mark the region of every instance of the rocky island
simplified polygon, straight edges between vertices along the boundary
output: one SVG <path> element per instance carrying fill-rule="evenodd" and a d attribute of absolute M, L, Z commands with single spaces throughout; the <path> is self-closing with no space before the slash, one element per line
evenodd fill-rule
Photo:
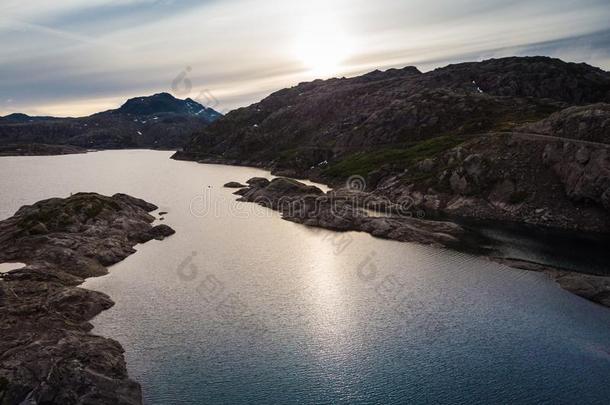
<path fill-rule="evenodd" d="M 264 178 L 253 178 L 248 181 L 248 187 L 239 190 L 235 193 L 241 196 L 240 201 L 257 203 L 282 213 L 284 219 L 306 225 L 340 231 L 364 231 L 378 237 L 403 241 L 409 241 L 442 246 L 450 246 L 458 244 L 465 232 L 463 228 L 452 222 L 423 220 L 408 214 L 408 206 L 384 201 L 368 193 L 344 189 L 330 191 L 326 194 L 314 186 L 309 186 L 295 180 L 280 177 L 270 181 Z M 382 215 L 376 216 L 375 209 L 379 210 Z"/>
<path fill-rule="evenodd" d="M 121 404 L 138 404 L 142 401 L 140 385 L 128 378 L 122 346 L 114 340 L 91 334 L 92 325 L 88 322 L 102 311 L 111 307 L 113 302 L 107 295 L 77 287 L 87 278 L 107 274 L 107 267 L 120 261 L 135 252 L 134 245 L 156 239 L 161 240 L 175 232 L 166 225 L 153 226 L 154 217 L 148 214 L 158 208 L 154 205 L 122 193 L 109 197 L 91 193 L 79 193 L 64 199 L 54 198 L 23 207 L 12 217 L 0 222 L 0 262 L 18 262 L 27 264 L 24 268 L 0 274 L 0 404 L 40 404 L 49 403 L 76 404 L 110 403 Z"/>

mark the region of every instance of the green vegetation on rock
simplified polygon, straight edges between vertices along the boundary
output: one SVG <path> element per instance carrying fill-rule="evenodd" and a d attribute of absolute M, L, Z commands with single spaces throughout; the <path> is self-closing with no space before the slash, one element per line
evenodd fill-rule
<path fill-rule="evenodd" d="M 62 228 L 73 223 L 71 217 L 75 215 L 83 215 L 88 219 L 93 219 L 97 217 L 105 210 L 119 211 L 120 207 L 116 202 L 109 198 L 85 193 L 79 193 L 66 199 L 63 204 L 59 204 L 60 199 L 53 199 L 58 203 L 40 207 L 29 213 L 20 220 L 19 227 L 25 230 L 40 229 L 46 228 L 51 229 Z"/>
<path fill-rule="evenodd" d="M 464 142 L 465 138 L 450 135 L 446 135 L 419 142 L 407 147 L 403 148 L 382 149 L 368 152 L 361 152 L 351 155 L 332 165 L 323 172 L 323 175 L 332 178 L 344 178 L 353 175 L 357 175 L 366 176 L 371 172 L 380 168 L 386 165 L 402 169 L 407 168 L 422 160 L 433 157 L 456 146 Z"/>

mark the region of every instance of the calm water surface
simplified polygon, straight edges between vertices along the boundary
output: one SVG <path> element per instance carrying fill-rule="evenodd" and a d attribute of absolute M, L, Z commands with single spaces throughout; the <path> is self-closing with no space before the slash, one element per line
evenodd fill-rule
<path fill-rule="evenodd" d="M 221 187 L 227 181 L 244 181 L 253 176 L 267 174 L 261 170 L 170 161 L 170 152 L 136 151 L 110 151 L 71 156 L 0 158 L 0 218 L 8 217 L 24 204 L 81 191 L 94 191 L 106 194 L 124 192 L 156 203 L 177 234 L 166 240 L 138 246 L 138 252 L 112 268 L 108 276 L 88 280 L 84 287 L 108 293 L 117 304 L 94 319 L 95 333 L 117 339 L 124 347 L 131 376 L 142 384 L 147 404 L 255 403 L 602 403 L 610 403 L 610 311 L 563 291 L 539 274 L 516 271 L 469 255 L 412 244 L 384 241 L 359 233 L 338 234 L 282 221 L 278 214 L 254 205 L 235 203 L 230 190 Z"/>

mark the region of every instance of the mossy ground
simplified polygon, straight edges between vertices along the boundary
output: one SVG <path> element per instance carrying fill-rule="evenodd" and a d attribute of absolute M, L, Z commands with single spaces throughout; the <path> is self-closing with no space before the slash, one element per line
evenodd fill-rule
<path fill-rule="evenodd" d="M 446 135 L 426 140 L 401 148 L 382 149 L 368 152 L 361 152 L 351 155 L 325 169 L 323 175 L 330 178 L 345 178 L 354 175 L 366 176 L 371 172 L 380 168 L 385 165 L 389 165 L 396 169 L 405 169 L 424 159 L 431 158 L 460 144 L 465 141 L 464 137 L 450 135 Z"/>
<path fill-rule="evenodd" d="M 3 399 L 5 392 L 8 388 L 10 384 L 10 382 L 4 377 L 0 377 L 0 400 Z"/>
<path fill-rule="evenodd" d="M 121 208 L 118 204 L 110 199 L 96 197 L 86 194 L 76 194 L 60 204 L 48 203 L 42 206 L 36 211 L 24 217 L 20 220 L 19 225 L 22 229 L 29 229 L 40 223 L 50 228 L 61 227 L 72 224 L 74 215 L 83 215 L 88 219 L 94 219 L 105 209 L 117 211 Z"/>

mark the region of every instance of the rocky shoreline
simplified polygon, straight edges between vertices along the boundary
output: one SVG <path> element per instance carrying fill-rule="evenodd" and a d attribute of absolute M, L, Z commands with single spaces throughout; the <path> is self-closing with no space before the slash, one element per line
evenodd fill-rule
<path fill-rule="evenodd" d="M 431 216 L 511 222 L 581 232 L 610 233 L 610 216 L 608 212 L 610 201 L 610 146 L 605 144 L 583 145 L 580 141 L 519 132 L 496 132 L 463 138 L 462 143 L 439 154 L 419 161 L 411 168 L 397 173 L 394 168 L 384 165 L 364 176 L 355 175 L 362 180 L 362 190 L 381 199 L 396 202 L 410 198 L 415 209 L 424 211 Z M 171 158 L 176 160 L 193 161 L 205 164 L 218 164 L 261 168 L 269 171 L 275 176 L 309 180 L 336 188 L 343 187 L 350 177 L 328 178 L 317 168 L 302 170 L 295 168 L 285 169 L 264 161 L 227 159 L 222 157 L 207 157 L 179 150 Z"/>
<path fill-rule="evenodd" d="M 88 152 L 88 150 L 81 147 L 69 145 L 54 145 L 34 143 L 30 143 L 28 144 L 12 144 L 0 145 L 0 156 L 48 156 L 74 154 L 83 154 Z"/>
<path fill-rule="evenodd" d="M 419 218 L 417 206 L 412 199 L 396 202 L 392 202 L 375 194 L 347 188 L 334 189 L 326 193 L 314 186 L 309 186 L 292 179 L 279 177 L 270 181 L 265 178 L 253 178 L 247 181 L 248 186 L 235 192 L 239 197 L 239 201 L 256 203 L 282 213 L 283 219 L 305 225 L 339 231 L 362 231 L 380 238 L 433 245 L 468 251 L 489 257 L 493 261 L 515 268 L 532 271 L 542 272 L 548 275 L 563 288 L 577 295 L 610 308 L 610 277 L 581 273 L 516 259 L 494 257 L 491 252 L 477 249 L 478 236 L 455 222 L 444 220 Z"/>
<path fill-rule="evenodd" d="M 207 163 L 251 166 L 268 169 L 276 176 L 306 179 L 338 187 L 354 176 L 361 177 L 363 190 L 396 203 L 410 197 L 417 210 L 424 210 L 429 216 L 509 222 L 580 232 L 610 233 L 610 72 L 584 64 L 576 64 L 545 57 L 510 57 L 451 65 L 426 72 L 410 67 L 373 72 L 355 77 L 312 81 L 277 91 L 257 103 L 233 111 L 198 133 L 172 158 Z"/>
<path fill-rule="evenodd" d="M 43 404 L 91 404 L 95 403 L 140 404 L 142 399 L 140 385 L 128 377 L 122 346 L 114 340 L 91 334 L 92 326 L 89 321 L 102 311 L 111 307 L 113 302 L 106 294 L 77 287 L 87 278 L 107 274 L 107 267 L 120 261 L 135 252 L 134 245 L 156 239 L 161 240 L 175 232 L 166 225 L 153 226 L 154 217 L 148 213 L 158 209 L 155 205 L 121 193 L 108 197 L 92 193 L 79 193 L 64 199 L 56 198 L 41 201 L 31 206 L 24 206 L 12 217 L 0 222 L 0 262 L 24 262 L 27 267 L 0 274 L 0 329 L 2 336 L 0 343 L 0 404 Z"/>
<path fill-rule="evenodd" d="M 339 231 L 364 231 L 378 237 L 403 241 L 408 241 L 441 246 L 451 246 L 460 242 L 460 238 L 465 232 L 463 228 L 451 222 L 422 220 L 409 215 L 374 216 L 366 213 L 366 209 L 373 209 L 377 200 L 366 200 L 366 193 L 354 192 L 348 190 L 332 191 L 326 194 L 314 186 L 309 186 L 295 180 L 281 177 L 270 181 L 264 178 L 253 178 L 247 182 L 249 186 L 236 192 L 241 197 L 239 201 L 254 202 L 282 213 L 284 219 L 309 226 L 319 227 Z M 398 213 L 408 207 L 394 206 L 377 207 L 384 211 Z"/>
<path fill-rule="evenodd" d="M 563 269 L 556 268 L 529 261 L 507 258 L 490 257 L 490 259 L 495 262 L 511 267 L 523 270 L 541 272 L 547 275 L 564 289 L 582 297 L 602 305 L 610 308 L 610 277 L 601 276 L 579 273 Z"/>

